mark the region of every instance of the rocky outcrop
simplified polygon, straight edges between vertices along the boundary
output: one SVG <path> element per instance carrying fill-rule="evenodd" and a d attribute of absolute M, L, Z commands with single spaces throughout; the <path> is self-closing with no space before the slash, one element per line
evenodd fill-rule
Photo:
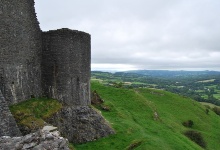
<path fill-rule="evenodd" d="M 96 90 L 94 91 L 92 91 L 91 96 L 91 104 L 97 106 L 102 105 L 100 104 L 104 103 L 104 101 L 99 95 Z"/>
<path fill-rule="evenodd" d="M 68 145 L 68 140 L 62 137 L 60 137 L 60 133 L 57 131 L 50 132 L 47 130 L 40 130 L 36 132 L 29 134 L 25 136 L 18 137 L 14 137 L 4 136 L 0 137 L 0 149 L 3 150 L 27 150 L 25 149 L 32 150 L 69 150 Z"/>
<path fill-rule="evenodd" d="M 1 89 L 0 91 L 0 137 L 1 135 L 16 136 L 20 136 L 21 134 L 12 115 L 4 98 L 1 92 Z"/>
<path fill-rule="evenodd" d="M 78 106 L 76 107 L 66 107 L 52 117 L 48 122 L 58 127 L 59 131 L 63 134 L 62 135 L 69 139 L 69 141 L 76 143 L 84 143 L 89 141 L 93 141 L 99 138 L 109 136 L 107 135 L 114 134 L 114 131 L 107 122 L 101 115 L 101 114 L 96 111 L 88 106 Z"/>

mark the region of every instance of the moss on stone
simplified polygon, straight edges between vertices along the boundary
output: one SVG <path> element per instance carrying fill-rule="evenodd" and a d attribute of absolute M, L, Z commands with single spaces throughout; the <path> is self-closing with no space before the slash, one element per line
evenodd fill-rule
<path fill-rule="evenodd" d="M 40 128 L 44 126 L 44 120 L 45 120 L 50 117 L 57 112 L 62 108 L 62 104 L 56 100 L 52 99 L 42 98 L 36 99 L 38 98 L 34 98 L 17 104 L 16 105 L 12 105 L 10 106 L 10 110 L 16 121 L 19 126 L 23 128 L 27 128 L 30 130 L 35 130 Z"/>

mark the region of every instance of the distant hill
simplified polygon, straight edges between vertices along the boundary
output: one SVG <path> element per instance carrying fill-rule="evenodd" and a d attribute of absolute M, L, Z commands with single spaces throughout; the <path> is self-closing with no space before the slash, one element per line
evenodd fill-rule
<path fill-rule="evenodd" d="M 181 76 L 193 76 L 210 75 L 220 75 L 220 72 L 216 71 L 177 71 L 161 70 L 135 70 L 131 71 L 126 71 L 123 73 L 134 73 L 144 75 L 155 77 L 167 77 L 171 78 Z"/>
<path fill-rule="evenodd" d="M 220 150 L 220 116 L 216 115 L 212 110 L 189 98 L 185 98 L 176 94 L 160 90 L 143 88 L 133 89 L 117 88 L 109 86 L 105 86 L 94 80 L 91 85 L 92 90 L 95 90 L 104 101 L 101 107 L 95 106 L 110 123 L 115 130 L 116 134 L 96 141 L 80 145 L 75 145 L 76 150 L 95 150 L 93 149 L 102 150 L 121 150 L 126 149 L 133 150 L 131 149 L 144 150 L 202 150 L 204 146 L 208 150 Z M 200 146 L 184 135 L 189 133 L 194 137 L 201 146 Z M 102 108 L 108 108 L 107 110 Z"/>

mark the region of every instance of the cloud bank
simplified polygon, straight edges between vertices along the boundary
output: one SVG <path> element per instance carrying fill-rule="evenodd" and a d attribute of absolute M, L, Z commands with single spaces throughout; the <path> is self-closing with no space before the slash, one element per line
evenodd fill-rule
<path fill-rule="evenodd" d="M 35 2 L 37 14 L 42 30 L 46 30 L 67 27 L 71 29 L 75 29 L 84 31 L 90 33 L 92 38 L 92 70 L 113 70 L 148 69 L 191 70 L 220 70 L 220 14 L 220 1 L 216 0 L 157 0 L 113 0 L 109 1 L 105 0 L 67 0 L 63 1 L 53 0 L 39 0 Z"/>

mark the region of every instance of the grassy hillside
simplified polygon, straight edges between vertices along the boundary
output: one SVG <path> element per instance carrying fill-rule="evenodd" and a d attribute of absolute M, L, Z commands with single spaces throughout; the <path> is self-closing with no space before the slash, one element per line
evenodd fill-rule
<path fill-rule="evenodd" d="M 109 121 L 116 132 L 116 134 L 96 141 L 80 145 L 73 145 L 78 150 L 121 150 L 125 149 L 148 150 L 198 150 L 203 149 L 184 135 L 183 133 L 187 131 L 192 130 L 200 133 L 206 143 L 206 149 L 213 150 L 220 150 L 220 117 L 210 110 L 207 113 L 206 108 L 199 103 L 192 100 L 165 91 L 152 89 L 124 89 L 104 86 L 96 82 L 92 82 L 92 90 L 96 90 L 104 101 L 104 105 L 111 109 L 109 111 L 101 110 L 103 116 Z M 194 123 L 192 127 L 186 127 L 181 124 L 190 120 Z"/>

